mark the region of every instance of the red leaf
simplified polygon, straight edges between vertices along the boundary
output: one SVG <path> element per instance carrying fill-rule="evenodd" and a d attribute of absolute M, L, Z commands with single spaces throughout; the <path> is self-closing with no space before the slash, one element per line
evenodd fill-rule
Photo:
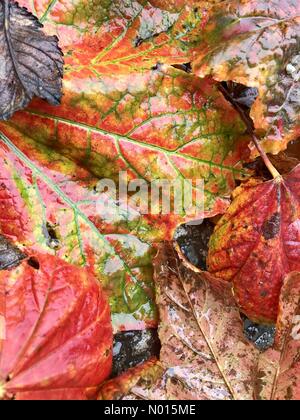
<path fill-rule="evenodd" d="M 36 254 L 37 256 L 23 263 L 13 271 L 0 271 L 0 397 L 7 399 L 13 398 L 22 399 L 86 399 L 93 396 L 93 389 L 110 375 L 112 360 L 112 330 L 108 302 L 95 278 L 84 270 L 70 265 L 53 256 Z"/>
<path fill-rule="evenodd" d="M 220 220 L 211 239 L 208 259 L 209 271 L 222 279 L 233 282 L 235 296 L 241 308 L 246 315 L 254 320 L 269 322 L 273 322 L 277 320 L 279 297 L 284 277 L 292 271 L 300 270 L 300 164 L 292 172 L 283 178 L 279 178 L 265 183 L 254 180 L 238 188 L 234 194 L 234 201 L 225 216 Z"/>

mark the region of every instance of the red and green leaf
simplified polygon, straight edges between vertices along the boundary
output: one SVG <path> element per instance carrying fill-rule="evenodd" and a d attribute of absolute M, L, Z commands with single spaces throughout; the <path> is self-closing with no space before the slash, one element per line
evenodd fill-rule
<path fill-rule="evenodd" d="M 243 312 L 253 320 L 269 322 L 276 322 L 277 317 L 280 292 L 285 276 L 292 271 L 300 270 L 300 164 L 295 169 L 286 176 L 266 182 L 253 179 L 236 190 L 234 194 L 234 200 L 227 212 L 217 225 L 214 233 L 211 238 L 208 259 L 209 271 L 218 277 L 233 284 L 235 296 Z"/>
<path fill-rule="evenodd" d="M 300 62 L 299 50 L 300 46 L 300 4 L 298 0 L 251 0 L 247 1 L 227 0 L 207 11 L 207 21 L 203 28 L 200 42 L 203 47 L 194 63 L 194 72 L 200 76 L 211 75 L 219 81 L 234 81 L 249 86 L 258 88 L 259 96 L 254 105 L 251 114 L 258 134 L 264 138 L 263 144 L 267 152 L 277 153 L 285 149 L 289 141 L 297 139 L 300 133 L 300 103 L 299 98 L 300 80 L 299 76 Z"/>
<path fill-rule="evenodd" d="M 100 179 L 106 178 L 117 183 L 120 171 L 128 171 L 129 180 L 142 179 L 149 184 L 154 180 L 193 180 L 203 178 L 205 183 L 205 200 L 204 215 L 211 216 L 225 211 L 236 180 L 249 175 L 243 168 L 243 162 L 248 159 L 248 137 L 244 135 L 245 127 L 238 114 L 223 97 L 211 79 L 201 80 L 182 71 L 157 64 L 188 61 L 185 34 L 178 33 L 177 25 L 183 21 L 188 32 L 195 27 L 189 16 L 196 20 L 202 9 L 194 9 L 191 1 L 185 6 L 180 2 L 151 4 L 147 2 L 106 2 L 100 5 L 85 1 L 24 1 L 20 3 L 36 13 L 44 24 L 46 33 L 59 35 L 66 63 L 62 105 L 58 107 L 52 107 L 39 100 L 34 101 L 26 112 L 18 112 L 9 123 L 1 123 L 1 158 L 4 163 L 0 169 L 1 187 L 1 231 L 26 249 L 53 253 L 73 264 L 86 265 L 96 274 L 110 295 L 114 324 L 117 329 L 132 329 L 155 325 L 157 321 L 153 295 L 152 270 L 153 242 L 171 238 L 175 227 L 189 219 L 188 214 L 170 215 L 151 214 L 142 215 L 131 207 L 110 221 L 98 209 L 95 188 Z M 112 207 L 118 206 L 113 197 L 108 197 Z M 138 36 L 145 38 L 145 30 L 148 38 L 134 43 Z M 151 33 L 156 24 L 161 33 Z M 203 217 L 202 213 L 192 217 Z"/>
<path fill-rule="evenodd" d="M 112 363 L 112 332 L 109 305 L 96 278 L 85 270 L 71 265 L 53 256 L 40 254 L 35 255 L 10 271 L 0 271 L 0 399 L 85 399 L 94 397 L 97 386 L 110 375 Z"/>

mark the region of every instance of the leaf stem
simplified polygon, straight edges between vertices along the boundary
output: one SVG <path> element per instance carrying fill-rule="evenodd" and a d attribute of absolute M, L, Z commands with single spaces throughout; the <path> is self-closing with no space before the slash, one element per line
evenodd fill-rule
<path fill-rule="evenodd" d="M 269 171 L 274 179 L 281 178 L 281 174 L 277 170 L 271 162 L 269 158 L 260 143 L 254 132 L 253 122 L 250 117 L 246 114 L 244 110 L 231 96 L 225 87 L 220 83 L 219 85 L 219 89 L 223 94 L 233 105 L 239 113 L 241 117 L 247 128 L 247 132 L 251 137 L 261 157 Z"/>

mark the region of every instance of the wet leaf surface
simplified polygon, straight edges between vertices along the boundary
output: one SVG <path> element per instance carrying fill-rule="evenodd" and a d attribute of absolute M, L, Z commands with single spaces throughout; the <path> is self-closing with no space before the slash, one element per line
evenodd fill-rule
<path fill-rule="evenodd" d="M 63 66 L 63 61 L 62 54 L 58 46 L 58 37 L 45 35 L 42 30 L 42 26 L 36 18 L 25 9 L 18 6 L 17 2 L 13 1 L 2 0 L 0 3 L 0 40 L 1 62 L 0 93 L 0 119 L 8 119 L 17 111 L 26 107 L 34 96 L 45 99 L 50 103 L 56 105 L 60 103 L 62 86 Z"/>
<path fill-rule="evenodd" d="M 0 123 L 1 137 L 0 153 L 4 163 L 0 170 L 0 177 L 3 182 L 1 206 L 10 217 L 0 220 L 0 225 L 6 235 L 25 250 L 35 250 L 53 253 L 73 264 L 88 266 L 95 273 L 110 296 L 114 331 L 140 329 L 157 325 L 152 276 L 153 243 L 172 238 L 175 229 L 178 225 L 195 217 L 184 210 L 177 214 L 163 215 L 157 207 L 151 214 L 141 215 L 141 209 L 130 203 L 127 209 L 120 195 L 100 194 L 97 188 L 98 180 L 105 179 L 118 184 L 120 172 L 127 171 L 129 181 L 135 181 L 135 191 L 140 182 L 145 181 L 147 190 L 153 180 L 165 180 L 169 182 L 204 179 L 204 212 L 206 217 L 225 212 L 229 202 L 229 196 L 239 179 L 247 178 L 250 174 L 242 165 L 249 158 L 248 137 L 244 135 L 245 127 L 238 114 L 222 96 L 214 82 L 209 79 L 202 80 L 179 70 L 159 63 L 188 62 L 190 52 L 185 35 L 194 29 L 202 18 L 200 9 L 194 10 L 193 3 L 139 2 L 133 0 L 101 3 L 76 1 L 52 2 L 22 0 L 20 4 L 27 7 L 39 17 L 48 35 L 58 35 L 65 58 L 65 75 L 63 85 L 63 99 L 60 107 L 53 107 L 38 100 L 33 101 L 26 112 L 19 112 L 7 123 Z M 195 201 L 198 190 L 194 183 L 193 194 Z M 179 32 L 178 25 L 186 25 L 183 33 Z M 142 38 L 137 47 L 137 37 Z"/>
<path fill-rule="evenodd" d="M 0 272 L 0 399 L 86 399 L 94 396 L 96 387 L 110 375 L 112 363 L 112 329 L 108 302 L 95 278 L 85 270 L 70 265 L 53 256 L 36 254 L 13 270 Z"/>
<path fill-rule="evenodd" d="M 261 355 L 258 369 L 257 396 L 259 399 L 286 400 L 300 400 L 300 273 L 291 273 L 285 280 L 280 301 L 280 307 L 275 344 L 274 348 Z"/>
<path fill-rule="evenodd" d="M 161 249 L 156 261 L 156 271 L 155 275 L 157 290 L 157 301 L 160 311 L 160 317 L 161 321 L 159 333 L 162 344 L 160 359 L 161 363 L 167 368 L 166 377 L 171 386 L 167 388 L 167 394 L 169 398 L 176 397 L 202 399 L 251 399 L 253 390 L 253 379 L 251 371 L 256 362 L 258 353 L 251 344 L 246 341 L 243 335 L 242 324 L 238 309 L 232 305 L 232 300 L 226 301 L 225 294 L 219 294 L 219 290 L 215 290 L 212 284 L 205 281 L 201 275 L 194 273 L 181 264 L 172 246 Z"/>
<path fill-rule="evenodd" d="M 182 257 L 186 258 L 185 263 L 192 264 L 191 270 L 195 267 L 203 271 L 207 270 L 206 262 L 208 254 L 210 237 L 213 233 L 215 225 L 210 219 L 205 219 L 201 225 L 183 225 L 178 228 L 175 235 L 175 239 L 180 248 L 180 253 L 182 253 Z M 273 346 L 274 342 L 275 328 L 272 326 L 262 325 L 254 323 L 246 317 L 242 317 L 244 324 L 244 333 L 246 338 L 250 341 L 254 343 L 259 350 L 264 351 Z"/>
<path fill-rule="evenodd" d="M 211 376 L 214 372 L 212 358 L 206 357 L 199 365 L 200 354 L 193 359 L 194 369 L 190 372 L 190 350 L 199 343 L 197 334 L 190 320 L 182 320 L 187 317 L 188 305 L 182 305 L 187 282 L 196 276 L 194 271 L 187 272 L 186 266 L 175 266 L 172 258 L 168 258 L 168 263 L 162 258 L 162 249 L 157 259 L 163 263 L 157 272 L 159 285 L 163 283 L 163 278 L 167 275 L 169 282 L 165 289 L 166 301 L 170 299 L 175 290 L 177 297 L 181 292 L 180 307 L 173 303 L 167 312 L 172 314 L 172 323 L 168 318 L 166 327 L 164 323 L 166 310 L 161 311 L 162 319 L 160 336 L 162 340 L 161 361 L 152 359 L 140 366 L 129 370 L 124 374 L 103 384 L 100 388 L 99 399 L 145 400 L 218 399 L 229 398 L 227 394 L 220 392 L 222 381 L 218 380 L 211 381 Z M 234 397 L 253 400 L 259 399 L 272 400 L 276 399 L 285 400 L 299 400 L 299 371 L 300 367 L 299 358 L 299 286 L 299 273 L 291 273 L 285 280 L 281 295 L 279 316 L 277 324 L 277 332 L 274 347 L 263 353 L 256 350 L 248 343 L 248 352 L 240 351 L 243 347 L 240 342 L 241 326 L 236 330 L 237 324 L 232 325 L 233 318 L 224 323 L 223 314 L 224 306 L 218 307 L 219 322 L 214 323 L 216 306 L 210 304 L 211 292 L 215 296 L 215 292 L 208 288 L 206 295 L 208 302 L 203 315 L 198 311 L 197 300 L 192 298 L 189 304 L 195 306 L 194 315 L 199 317 L 198 329 L 204 326 L 206 322 L 210 322 L 210 328 L 205 330 L 207 335 L 206 345 L 214 350 L 215 359 L 221 372 L 223 364 L 221 360 L 227 357 L 227 340 L 219 342 L 218 338 L 222 335 L 223 329 L 228 329 L 231 340 L 231 350 L 239 348 L 234 357 L 229 357 L 225 363 L 227 369 L 232 368 L 233 362 L 240 366 L 236 369 L 231 369 L 226 381 L 227 386 L 241 384 L 247 378 L 251 378 L 250 382 L 244 382 L 246 386 L 246 395 L 239 393 Z M 179 291 L 172 281 L 176 275 L 184 281 L 184 288 Z M 203 280 L 199 277 L 194 281 L 199 292 L 203 286 Z M 265 350 L 266 338 L 259 337 L 261 350 Z M 186 351 L 182 354 L 180 350 L 184 335 Z M 168 330 L 176 331 L 172 338 L 164 333 Z M 174 345 L 176 340 L 174 336 L 178 336 L 175 350 L 170 351 L 170 346 Z M 221 349 L 221 359 L 219 358 L 218 343 L 223 343 Z M 194 334 L 187 335 L 189 328 L 193 329 Z M 232 381 L 234 374 L 237 378 L 237 382 Z M 237 309 L 231 306 L 231 314 Z M 163 252 L 170 252 L 170 246 Z M 162 302 L 161 293 L 158 300 Z M 177 315 L 176 324 L 173 319 Z M 203 375 L 199 378 L 202 371 Z"/>
<path fill-rule="evenodd" d="M 99 196 L 92 187 L 97 184 L 97 179 L 91 177 L 90 173 L 54 151 L 29 142 L 22 144 L 28 147 L 27 152 L 30 156 L 31 160 L 11 143 L 8 139 L 4 138 L 4 142 L 8 141 L 9 148 L 0 143 L 0 155 L 3 163 L 0 170 L 2 184 L 0 206 L 0 228 L 3 233 L 27 253 L 37 252 L 52 253 L 73 264 L 86 267 L 95 274 L 110 296 L 114 329 L 119 330 L 143 329 L 147 323 L 151 326 L 156 323 L 156 310 L 154 304 L 154 293 L 152 279 L 152 258 L 154 251 L 151 246 L 130 233 L 130 222 L 132 222 L 132 230 L 139 221 L 135 213 L 136 220 L 131 220 L 131 214 L 126 214 L 127 231 L 117 225 L 114 229 L 97 214 Z M 46 156 L 49 167 L 41 166 Z"/>
<path fill-rule="evenodd" d="M 299 186 L 300 166 L 298 165 L 287 176 L 266 182 L 253 179 L 236 190 L 234 194 L 234 201 L 224 217 L 220 220 L 211 238 L 208 259 L 209 271 L 220 278 L 233 283 L 235 296 L 243 312 L 251 319 L 260 322 L 277 322 L 279 296 L 284 277 L 292 271 L 299 269 L 300 235 L 299 227 L 300 205 Z"/>
<path fill-rule="evenodd" d="M 300 6 L 298 0 L 273 0 L 267 2 L 263 0 L 251 0 L 246 2 L 234 1 L 225 1 L 207 11 L 206 24 L 202 33 L 202 48 L 193 66 L 193 70 L 200 76 L 211 74 L 219 81 L 234 81 L 259 90 L 259 97 L 252 109 L 251 114 L 258 134 L 265 138 L 263 145 L 268 152 L 277 153 L 285 149 L 289 141 L 299 138 L 299 93 L 300 85 L 299 72 L 300 58 L 299 54 L 300 38 Z"/>
<path fill-rule="evenodd" d="M 162 345 L 160 357 L 160 363 L 155 365 L 156 375 L 151 365 L 143 375 L 137 371 L 128 372 L 127 376 L 118 378 L 104 386 L 103 395 L 107 396 L 109 392 L 113 392 L 114 397 L 134 399 L 139 398 L 147 399 L 188 400 L 211 400 L 252 399 L 254 390 L 254 373 L 259 353 L 243 336 L 242 324 L 238 309 L 231 305 L 233 300 L 225 298 L 200 276 L 182 264 L 171 245 L 161 247 L 156 263 L 157 302 L 160 310 L 160 322 L 159 334 Z M 129 387 L 130 393 L 126 395 Z"/>

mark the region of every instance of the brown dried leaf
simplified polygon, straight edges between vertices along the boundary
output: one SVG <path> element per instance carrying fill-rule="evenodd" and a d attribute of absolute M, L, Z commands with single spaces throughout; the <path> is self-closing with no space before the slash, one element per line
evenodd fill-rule
<path fill-rule="evenodd" d="M 162 345 L 159 365 L 155 365 L 157 375 L 153 375 L 153 365 L 149 371 L 147 365 L 142 366 L 144 378 L 151 376 L 151 381 L 141 380 L 141 371 L 133 370 L 106 385 L 101 391 L 102 395 L 113 395 L 123 399 L 136 399 L 134 398 L 169 400 L 235 400 L 253 399 L 255 380 L 254 375 L 259 353 L 244 337 L 240 315 L 237 307 L 232 305 L 232 299 L 226 300 L 219 287 L 215 288 L 205 277 L 203 273 L 197 273 L 181 262 L 172 244 L 165 244 L 160 248 L 156 261 L 155 277 L 157 289 L 157 303 L 159 307 L 161 323 L 159 330 L 159 334 Z"/>
<path fill-rule="evenodd" d="M 277 334 L 274 348 L 261 355 L 258 368 L 257 393 L 257 398 L 267 400 L 300 400 L 300 273 L 291 273 L 285 280 L 281 295 L 279 315 L 277 326 Z"/>
<path fill-rule="evenodd" d="M 8 119 L 18 110 L 22 109 L 27 106 L 31 99 L 35 96 L 45 99 L 55 105 L 59 104 L 61 96 L 63 68 L 63 64 L 62 53 L 58 46 L 58 37 L 45 35 L 41 30 L 42 26 L 36 18 L 24 8 L 21 8 L 15 1 L 1 0 L 0 7 L 0 119 Z"/>

